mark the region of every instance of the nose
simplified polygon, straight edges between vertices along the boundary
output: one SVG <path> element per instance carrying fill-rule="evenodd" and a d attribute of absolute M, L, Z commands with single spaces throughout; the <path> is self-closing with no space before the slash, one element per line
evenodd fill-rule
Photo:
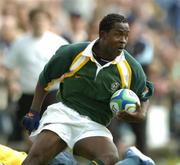
<path fill-rule="evenodd" d="M 123 35 L 123 36 L 120 37 L 120 42 L 122 43 L 126 43 L 127 41 L 127 37 Z"/>

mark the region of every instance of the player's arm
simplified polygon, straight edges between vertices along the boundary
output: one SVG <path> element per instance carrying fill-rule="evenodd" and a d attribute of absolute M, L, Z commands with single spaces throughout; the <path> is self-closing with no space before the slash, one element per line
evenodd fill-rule
<path fill-rule="evenodd" d="M 39 113 L 41 111 L 41 107 L 45 97 L 47 95 L 48 91 L 44 90 L 43 84 L 42 86 L 39 81 L 38 81 L 35 92 L 33 100 L 31 106 L 31 110 L 35 111 Z"/>
<path fill-rule="evenodd" d="M 140 105 L 137 104 L 136 111 L 132 113 L 130 113 L 126 111 L 120 112 L 117 114 L 117 118 L 120 120 L 123 120 L 129 122 L 139 122 L 143 121 L 146 117 L 146 115 L 149 103 L 149 100 L 145 101 L 145 102 L 143 101 L 142 100 Z"/>
<path fill-rule="evenodd" d="M 138 73 L 137 71 L 138 75 L 136 77 L 134 85 L 132 90 L 138 95 L 141 104 L 136 106 L 136 111 L 132 113 L 129 113 L 125 111 L 124 112 L 120 112 L 117 116 L 118 119 L 127 121 L 128 122 L 139 122 L 143 121 L 146 117 L 147 112 L 149 104 L 149 100 L 151 96 L 152 96 L 154 92 L 154 88 L 152 83 L 148 81 L 147 80 L 145 75 L 141 67 L 140 66 Z"/>

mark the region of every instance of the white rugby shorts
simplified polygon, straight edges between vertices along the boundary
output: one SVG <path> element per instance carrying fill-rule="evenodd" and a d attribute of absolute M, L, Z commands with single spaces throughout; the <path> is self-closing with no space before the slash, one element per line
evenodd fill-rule
<path fill-rule="evenodd" d="M 87 137 L 100 136 L 106 137 L 110 139 L 111 140 L 113 140 L 112 134 L 110 132 L 106 127 L 96 122 L 92 121 L 89 117 L 80 115 L 79 113 L 70 108 L 63 104 L 63 103 L 62 104 L 61 102 L 50 105 L 44 113 L 40 121 L 40 124 L 37 130 L 33 131 L 30 136 L 32 140 L 43 130 L 49 130 L 53 132 L 54 132 L 65 141 L 70 149 L 73 149 L 74 144 L 78 141 L 82 139 Z"/>

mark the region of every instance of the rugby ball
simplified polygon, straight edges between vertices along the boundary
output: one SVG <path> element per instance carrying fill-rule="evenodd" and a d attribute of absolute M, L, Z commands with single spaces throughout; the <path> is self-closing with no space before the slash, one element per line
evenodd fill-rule
<path fill-rule="evenodd" d="M 136 103 L 140 105 L 140 101 L 139 98 L 132 90 L 128 89 L 119 89 L 121 90 L 117 90 L 112 96 L 110 100 L 110 108 L 113 113 L 113 114 L 117 114 L 117 113 L 122 111 L 126 111 L 130 113 L 132 113 L 136 111 Z"/>

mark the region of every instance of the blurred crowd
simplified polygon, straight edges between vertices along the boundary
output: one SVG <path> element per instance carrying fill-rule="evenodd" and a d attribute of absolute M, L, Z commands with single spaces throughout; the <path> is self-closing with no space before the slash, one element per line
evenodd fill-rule
<path fill-rule="evenodd" d="M 19 39 L 33 31 L 32 20 L 30 20 L 29 12 L 33 9 L 38 7 L 49 12 L 51 18 L 47 30 L 63 38 L 70 43 L 85 41 L 92 41 L 97 37 L 99 20 L 106 14 L 115 12 L 123 14 L 128 18 L 130 26 L 130 31 L 127 49 L 141 64 L 145 71 L 149 80 L 153 81 L 155 88 L 155 94 L 150 101 L 150 111 L 153 104 L 157 107 L 166 107 L 168 116 L 168 128 L 170 139 L 175 141 L 178 147 L 180 135 L 180 59 L 180 1 L 178 0 L 91 0 L 1 0 L 0 3 L 0 143 L 11 145 L 12 142 L 18 143 L 27 138 L 25 136 L 23 140 L 14 138 L 14 134 L 19 134 L 15 125 L 17 119 L 16 114 L 19 108 L 17 103 L 23 93 L 23 88 L 20 80 L 22 76 L 28 76 L 23 78 L 31 79 L 32 74 L 22 75 L 18 69 L 18 65 L 12 69 L 7 68 L 4 61 L 7 61 L 8 56 L 13 56 L 12 49 Z M 146 120 L 143 124 L 137 125 L 126 125 L 117 121 L 113 121 L 110 128 L 113 133 L 116 145 L 123 149 L 123 144 L 128 143 L 128 137 L 124 137 L 128 130 L 132 130 L 132 133 L 135 137 L 137 146 L 144 152 L 148 151 L 147 140 Z M 25 52 L 26 47 L 23 44 L 18 47 Z M 180 147 L 175 151 L 180 155 Z M 43 23 L 37 26 L 45 27 Z M 26 104 L 25 100 L 22 104 Z M 129 137 L 133 137 L 130 133 Z M 19 58 L 19 63 L 22 61 Z"/>

